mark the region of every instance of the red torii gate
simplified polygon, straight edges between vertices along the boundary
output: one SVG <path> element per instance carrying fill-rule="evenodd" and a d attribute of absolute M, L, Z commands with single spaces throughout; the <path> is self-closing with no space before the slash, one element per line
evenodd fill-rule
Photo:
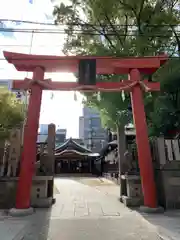
<path fill-rule="evenodd" d="M 73 90 L 86 91 L 111 91 L 115 92 L 124 90 L 126 91 L 130 91 L 134 122 L 136 130 L 136 137 L 139 163 L 144 199 L 144 206 L 156 209 L 157 205 L 156 188 L 155 183 L 150 148 L 148 138 L 146 118 L 144 108 L 142 90 L 147 91 L 160 91 L 160 84 L 146 81 L 141 81 L 141 73 L 146 74 L 152 74 L 163 64 L 167 61 L 168 57 L 164 55 L 155 57 L 129 58 L 102 57 L 80 56 L 58 56 L 32 55 L 8 52 L 4 52 L 5 59 L 10 63 L 13 64 L 18 71 L 34 72 L 32 79 L 25 78 L 24 81 L 20 80 L 14 80 L 12 87 L 14 89 L 31 89 L 31 93 L 29 101 L 28 111 L 26 125 L 24 131 L 24 142 L 23 155 L 21 161 L 17 193 L 16 204 L 16 209 L 28 209 L 30 206 L 30 197 L 33 173 L 36 156 L 36 143 L 38 128 L 41 103 L 42 94 L 42 90 L 52 90 L 69 91 Z M 51 79 L 44 79 L 44 72 L 72 72 L 74 73 L 78 71 L 79 61 L 82 59 L 96 59 L 96 70 L 97 74 L 129 74 L 129 80 L 121 82 L 103 82 L 88 86 L 79 84 L 74 82 L 52 82 Z"/>

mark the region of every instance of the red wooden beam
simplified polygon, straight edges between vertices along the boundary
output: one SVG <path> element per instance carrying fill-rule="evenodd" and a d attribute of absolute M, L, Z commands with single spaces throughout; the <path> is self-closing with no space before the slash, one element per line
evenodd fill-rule
<path fill-rule="evenodd" d="M 117 68 L 126 69 L 124 68 L 133 69 L 151 69 L 151 68 L 155 69 L 159 68 L 161 64 L 159 58 L 155 57 L 156 58 L 151 58 L 145 57 L 143 58 L 134 58 L 114 59 L 113 66 Z"/>
<path fill-rule="evenodd" d="M 97 74 L 126 74 L 130 72 L 130 70 L 134 68 L 139 70 L 144 73 L 156 71 L 164 62 L 168 60 L 168 57 L 164 55 L 155 57 L 147 57 L 137 58 L 139 57 L 129 58 L 104 57 L 86 56 L 57 56 L 37 55 L 25 54 L 9 52 L 4 51 L 4 56 L 7 61 L 15 66 L 18 71 L 22 71 L 33 72 L 37 66 L 44 68 L 46 72 L 77 72 L 78 68 L 79 60 L 82 59 L 96 59 L 97 65 Z"/>

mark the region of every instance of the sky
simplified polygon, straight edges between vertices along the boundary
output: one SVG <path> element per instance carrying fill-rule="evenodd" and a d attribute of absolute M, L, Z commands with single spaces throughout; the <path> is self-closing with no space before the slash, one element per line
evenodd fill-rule
<path fill-rule="evenodd" d="M 32 73 L 17 72 L 12 65 L 8 64 L 3 58 L 3 50 L 15 52 L 48 55 L 62 55 L 62 49 L 64 36 L 61 34 L 49 34 L 45 33 L 41 34 L 35 33 L 13 33 L 0 32 L 0 58 L 1 62 L 0 67 L 0 79 L 22 79 L 25 77 L 31 77 Z M 74 100 L 74 92 L 61 92 L 53 91 L 53 97 L 51 100 L 52 91 L 43 91 L 41 110 L 40 123 L 46 124 L 50 123 L 54 123 L 62 128 L 67 128 L 67 137 L 78 137 L 79 131 L 79 118 L 82 114 L 82 96 L 77 92 L 77 101 Z M 37 22 L 53 22 L 52 16 L 53 6 L 50 0 L 1 0 L 0 19 L 12 19 Z M 70 73 L 56 73 L 52 74 L 46 74 L 45 77 L 50 78 L 54 81 L 75 81 L 74 76 Z M 44 28 L 48 29 L 54 27 L 50 26 L 27 24 L 19 24 L 15 25 L 15 23 L 10 22 L 0 26 L 0 27 L 25 28 L 25 29 Z"/>

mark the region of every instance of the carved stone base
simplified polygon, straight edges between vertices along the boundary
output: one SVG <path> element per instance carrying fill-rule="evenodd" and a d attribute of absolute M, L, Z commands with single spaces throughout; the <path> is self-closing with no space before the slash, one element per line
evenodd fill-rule
<path fill-rule="evenodd" d="M 123 202 L 123 196 L 120 196 L 119 200 L 122 204 Z"/>
<path fill-rule="evenodd" d="M 25 216 L 32 215 L 34 213 L 34 209 L 33 208 L 23 209 L 19 209 L 13 208 L 9 210 L 9 215 L 15 217 Z"/>
<path fill-rule="evenodd" d="M 124 204 L 125 206 L 130 207 L 139 207 L 142 203 L 142 199 L 135 197 L 131 197 L 123 196 L 122 195 L 121 200 Z"/>
<path fill-rule="evenodd" d="M 51 197 L 47 198 L 41 198 L 37 199 L 33 202 L 31 203 L 32 207 L 37 208 L 48 208 L 52 206 L 54 201 L 55 200 Z"/>
<path fill-rule="evenodd" d="M 139 210 L 141 211 L 139 212 L 148 213 L 163 213 L 164 212 L 164 208 L 162 207 L 152 208 L 145 206 L 140 206 Z"/>
<path fill-rule="evenodd" d="M 56 203 L 56 199 L 54 197 L 52 200 L 52 204 L 55 204 Z"/>

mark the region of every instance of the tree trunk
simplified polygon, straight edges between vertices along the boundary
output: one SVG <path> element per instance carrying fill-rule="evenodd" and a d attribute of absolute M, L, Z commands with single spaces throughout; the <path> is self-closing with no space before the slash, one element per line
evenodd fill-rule
<path fill-rule="evenodd" d="M 117 135 L 118 151 L 118 158 L 119 162 L 118 163 L 119 169 L 120 185 L 120 200 L 124 194 L 125 196 L 126 194 L 126 181 L 121 178 L 122 175 L 125 174 L 125 164 L 126 158 L 125 160 L 126 145 L 126 141 L 124 125 L 122 126 L 117 125 Z"/>

